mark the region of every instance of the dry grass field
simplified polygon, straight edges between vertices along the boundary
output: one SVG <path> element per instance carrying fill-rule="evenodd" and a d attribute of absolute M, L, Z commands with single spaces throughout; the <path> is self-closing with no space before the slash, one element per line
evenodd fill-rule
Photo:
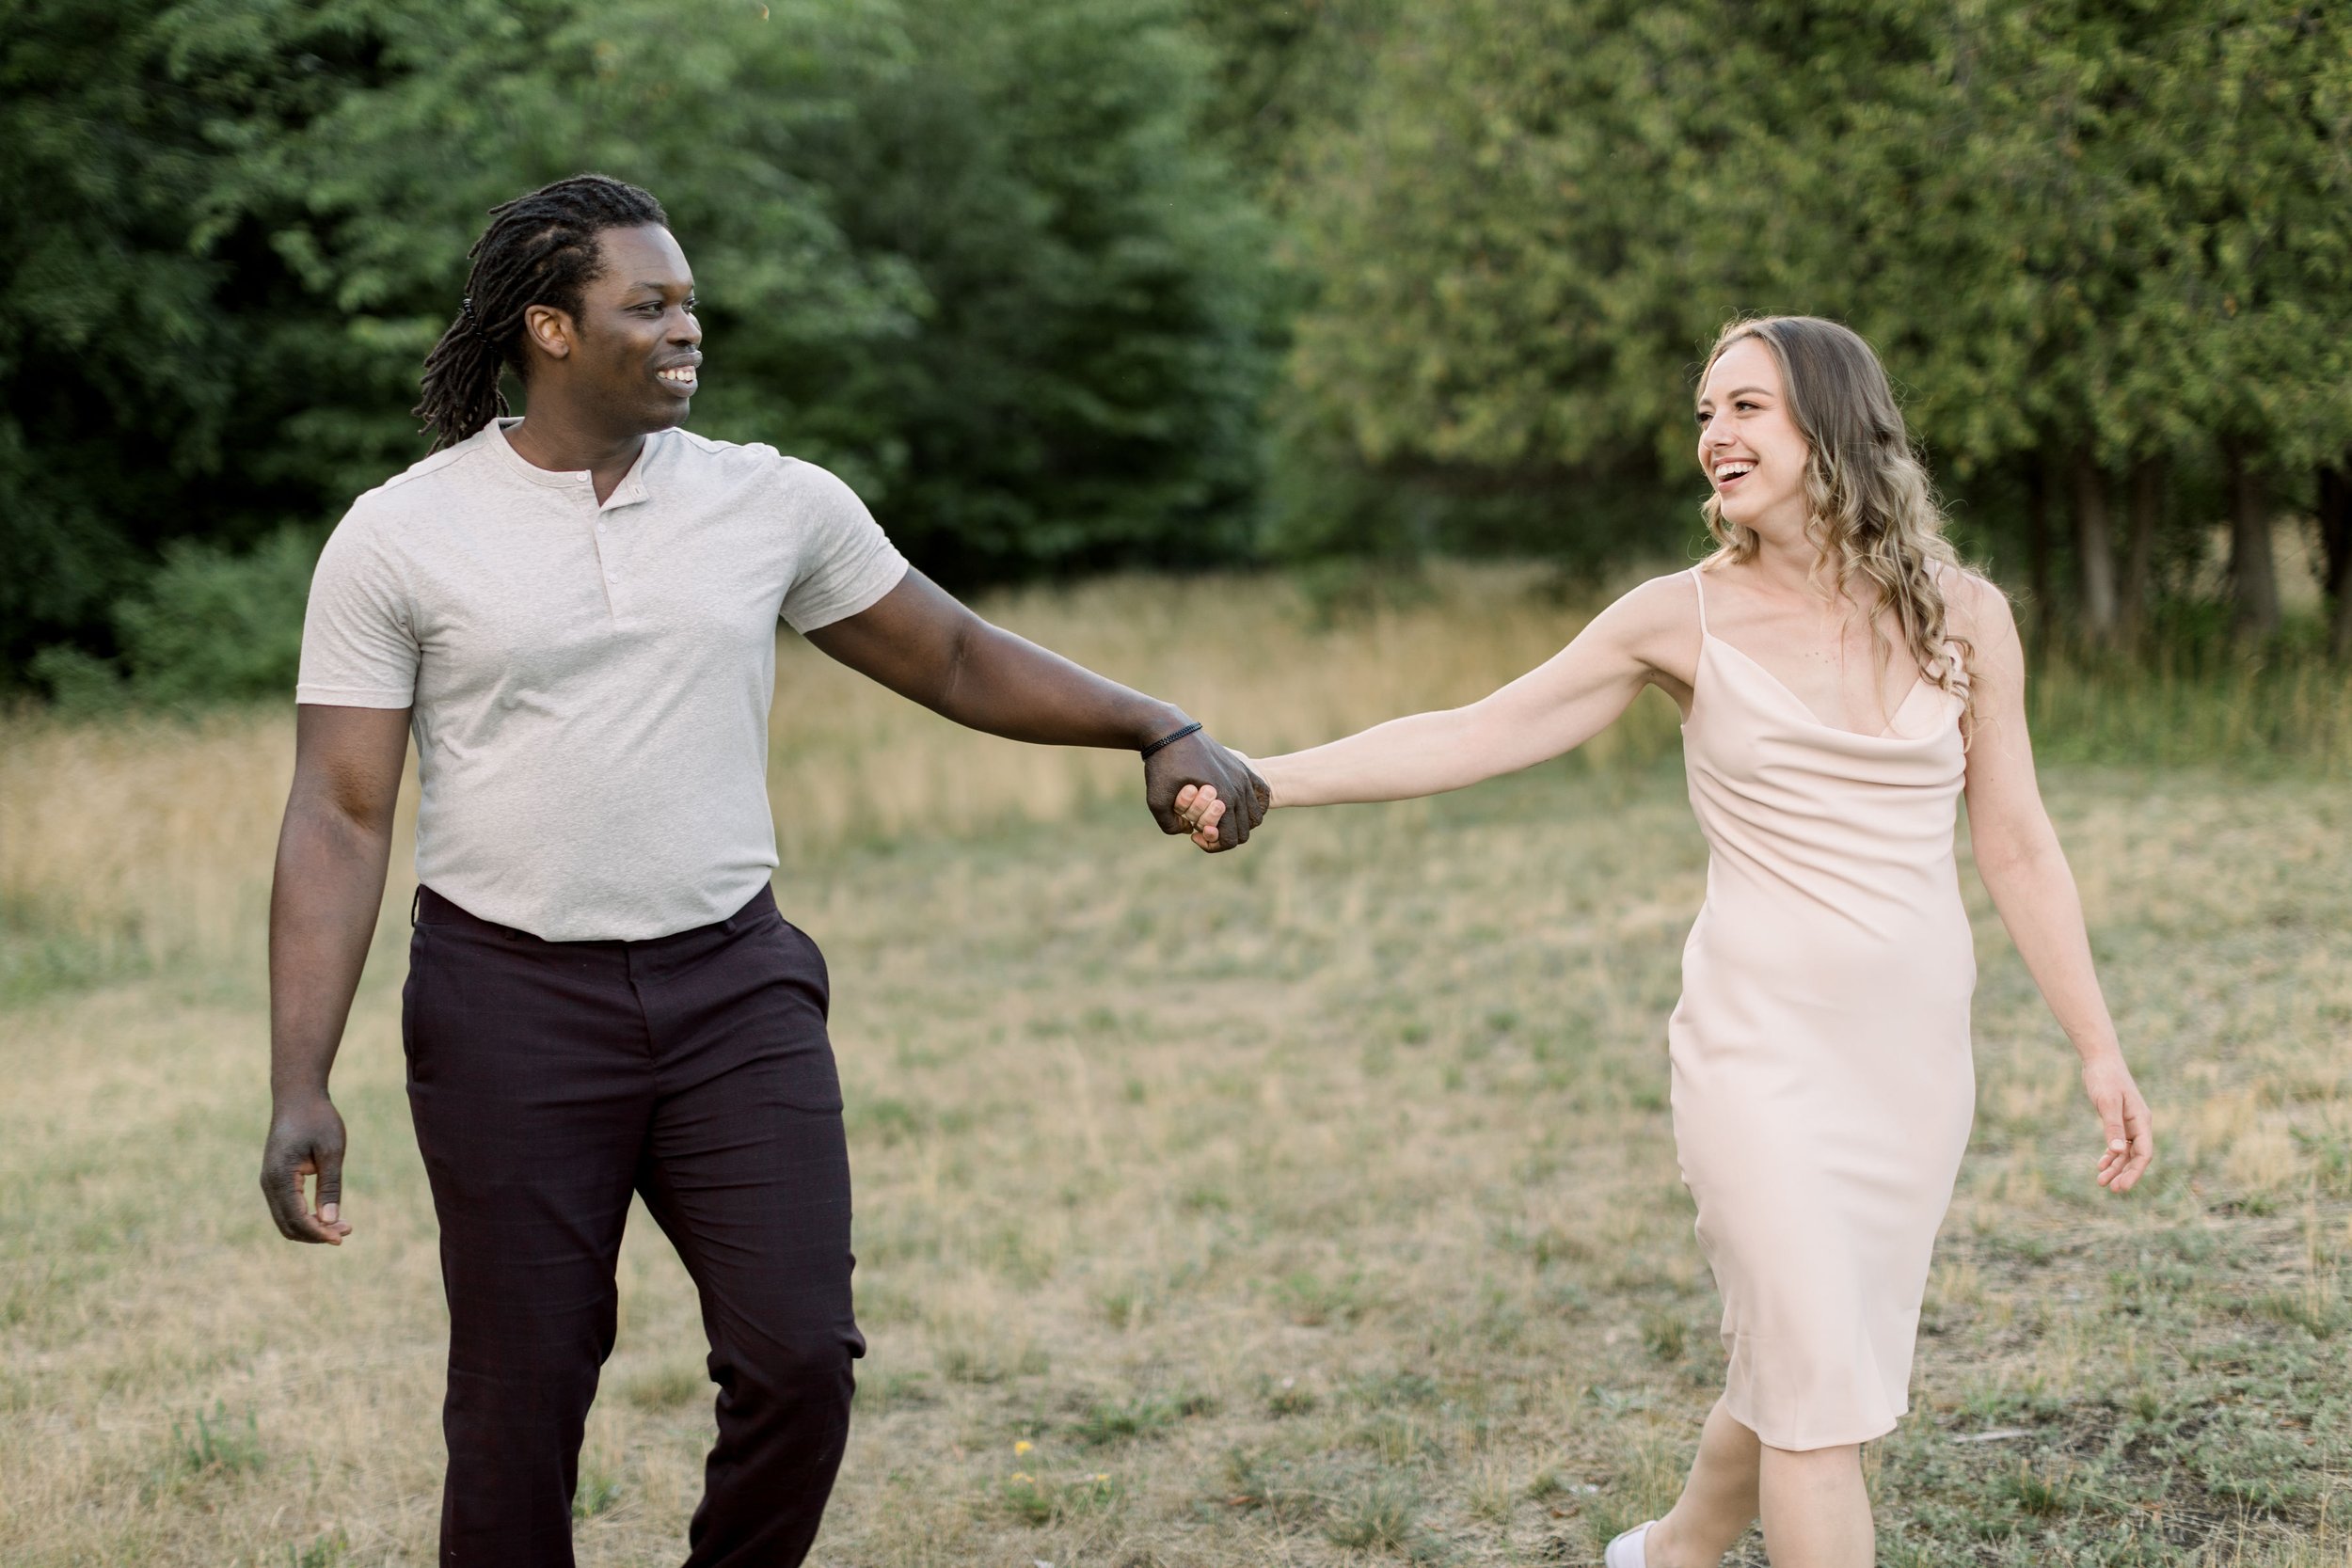
<path fill-rule="evenodd" d="M 833 1568 L 1231 1568 L 1266 1564 L 1588 1564 L 1609 1532 L 1668 1501 L 1721 1370 L 1712 1299 L 1670 1147 L 1662 1025 L 1705 870 L 1662 703 L 1643 707 L 1586 756 L 1433 803 L 1278 816 L 1247 850 L 1211 859 L 1155 833 L 1132 800 L 1132 759 L 1022 750 L 954 731 L 789 643 L 783 651 L 772 765 L 784 907 L 829 953 L 858 1191 L 859 1305 L 869 1340 L 853 1443 L 817 1560 Z M 292 723 L 276 713 L 79 728 L 8 721 L 0 748 L 0 1564 L 321 1568 L 432 1561 L 443 1323 L 428 1195 L 406 1121 L 397 1037 L 403 865 L 336 1078 L 353 1143 L 340 1253 L 277 1241 L 253 1183 L 265 1111 L 262 914 Z M 1868 1454 L 1886 1564 L 2347 1565 L 2352 1549 L 2352 689 L 2297 687 L 2303 755 L 2163 769 L 2070 760 L 2044 780 L 2084 888 L 2109 995 L 2159 1119 L 2160 1166 L 2127 1200 L 2091 1186 L 2097 1143 L 2059 1038 L 1972 879 L 1979 953 L 1978 1130 L 1932 1277 L 1911 1418 Z M 1278 583 L 1120 584 L 997 601 L 999 619 L 1193 706 L 1240 746 L 1266 751 L 1484 689 L 1556 647 L 1581 619 L 1529 573 L 1447 573 L 1424 595 L 1363 605 L 1327 624 Z M 583 1563 L 675 1561 L 710 1423 L 697 1316 L 684 1274 L 641 1213 L 623 1259 L 621 1338 L 591 1425 L 577 1511 Z M 2067 688 L 2052 699 L 2105 724 L 2255 736 L 2277 715 L 2124 707 Z"/>

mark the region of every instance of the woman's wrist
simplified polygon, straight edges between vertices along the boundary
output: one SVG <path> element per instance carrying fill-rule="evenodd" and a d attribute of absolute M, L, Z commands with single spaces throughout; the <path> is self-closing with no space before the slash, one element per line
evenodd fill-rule
<path fill-rule="evenodd" d="M 1268 811 L 1296 803 L 1283 779 L 1285 757 L 1245 758 L 1247 764 L 1265 785 L 1268 793 L 1266 807 Z"/>
<path fill-rule="evenodd" d="M 2111 1063 L 2122 1064 L 2122 1056 L 2119 1039 L 2111 1034 L 2086 1041 L 2079 1039 L 2073 1041 L 2080 1058 L 2082 1066 L 2086 1068 Z"/>

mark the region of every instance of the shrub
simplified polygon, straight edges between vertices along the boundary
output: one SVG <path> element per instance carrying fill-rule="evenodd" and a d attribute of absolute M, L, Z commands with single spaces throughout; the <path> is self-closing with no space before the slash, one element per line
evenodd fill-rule
<path fill-rule="evenodd" d="M 288 525 L 242 556 L 207 544 L 181 540 L 167 547 L 164 562 L 137 594 L 117 602 L 111 612 L 120 654 L 108 660 L 63 644 L 42 650 L 32 668 L 59 707 L 78 714 L 104 711 L 126 705 L 190 706 L 217 702 L 292 697 L 298 668 L 304 610 L 321 540 L 312 530 Z"/>

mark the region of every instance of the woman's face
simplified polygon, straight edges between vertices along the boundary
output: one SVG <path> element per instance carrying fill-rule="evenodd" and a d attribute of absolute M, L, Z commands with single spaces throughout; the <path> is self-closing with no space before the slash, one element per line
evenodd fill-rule
<path fill-rule="evenodd" d="M 1809 446 L 1790 415 L 1778 362 L 1764 341 L 1753 337 L 1740 340 L 1722 352 L 1708 368 L 1697 400 L 1698 458 L 1712 485 L 1723 519 L 1774 539 L 1802 539 L 1805 516 L 1804 480 Z"/>

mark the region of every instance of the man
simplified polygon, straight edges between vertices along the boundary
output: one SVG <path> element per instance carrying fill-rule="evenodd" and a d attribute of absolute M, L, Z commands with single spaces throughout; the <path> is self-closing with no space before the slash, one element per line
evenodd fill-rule
<path fill-rule="evenodd" d="M 458 317 L 428 358 L 419 411 L 437 434 L 434 454 L 354 504 L 322 555 L 305 626 L 294 778 L 277 858 L 271 937 L 273 1112 L 262 1183 L 284 1236 L 339 1245 L 344 1132 L 326 1084 L 381 900 L 402 758 L 412 728 L 420 752 L 419 881 L 403 1026 L 413 1117 L 435 1196 L 451 1320 L 441 1562 L 516 1568 L 571 1563 L 570 1508 L 583 1420 L 615 1331 L 614 1263 L 632 1191 L 642 1195 L 695 1278 L 710 1344 L 719 1433 L 690 1535 L 691 1568 L 801 1563 L 814 1536 L 843 1449 L 859 1335 L 850 1310 L 850 1188 L 822 957 L 776 910 L 768 882 L 776 859 L 764 780 L 778 614 L 830 656 L 961 724 L 1028 741 L 1142 751 L 1148 803 L 1166 832 L 1185 830 L 1171 802 L 1186 784 L 1252 801 L 1254 775 L 1178 711 L 986 624 L 909 567 L 846 485 L 768 448 L 710 442 L 679 430 L 703 369 L 690 269 L 654 198 L 618 181 L 581 175 L 493 210 Z M 501 420 L 501 369 L 521 373 L 528 416 Z"/>

